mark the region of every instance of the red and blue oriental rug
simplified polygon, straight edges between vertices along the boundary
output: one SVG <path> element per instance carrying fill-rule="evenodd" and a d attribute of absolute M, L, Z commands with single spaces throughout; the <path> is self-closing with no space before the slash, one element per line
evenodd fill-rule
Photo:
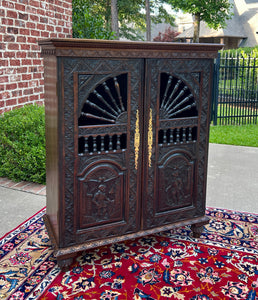
<path fill-rule="evenodd" d="M 175 299 L 190 300 L 231 299 L 235 300 L 242 299 L 254 300 L 258 298 L 258 215 L 217 209 L 208 208 L 207 215 L 211 218 L 199 240 L 192 238 L 190 229 L 186 226 L 172 231 L 97 248 L 83 253 L 75 259 L 73 264 L 67 272 L 61 272 L 56 262 L 42 218 L 45 211 L 41 211 L 0 240 L 0 299 L 34 300 L 38 299 L 109 300 L 160 300 Z"/>

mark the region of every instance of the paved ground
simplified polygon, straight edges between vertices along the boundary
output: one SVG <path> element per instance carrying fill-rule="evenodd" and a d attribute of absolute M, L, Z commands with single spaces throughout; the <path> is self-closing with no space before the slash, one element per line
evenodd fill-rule
<path fill-rule="evenodd" d="M 207 206 L 221 208 L 230 209 L 254 213 L 258 213 L 258 148 L 232 146 L 224 145 L 210 144 L 209 155 L 207 192 Z M 38 211 L 46 205 L 45 186 L 22 182 L 17 184 L 6 179 L 0 178 L 0 210 L 1 214 L 0 225 L 0 237 L 13 229 Z"/>
<path fill-rule="evenodd" d="M 210 144 L 209 149 L 208 175 L 207 188 L 207 206 L 230 209 L 254 213 L 258 213 L 258 148 L 251 147 L 233 146 L 226 145 Z"/>
<path fill-rule="evenodd" d="M 31 216 L 33 215 L 46 205 L 46 197 L 42 195 L 39 195 L 3 187 L 0 187 L 0 209 L 1 213 L 0 228 L 0 238 L 6 233 L 12 230 Z"/>

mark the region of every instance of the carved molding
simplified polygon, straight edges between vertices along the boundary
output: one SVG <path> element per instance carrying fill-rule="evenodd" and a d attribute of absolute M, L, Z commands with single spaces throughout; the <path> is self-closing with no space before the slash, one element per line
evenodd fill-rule
<path fill-rule="evenodd" d="M 139 231 L 135 233 L 127 234 L 120 236 L 112 237 L 107 239 L 95 240 L 87 242 L 84 242 L 80 244 L 65 248 L 61 249 L 61 248 L 57 249 L 55 252 L 56 257 L 61 260 L 61 259 L 65 258 L 70 255 L 75 255 L 73 254 L 78 252 L 93 248 L 100 247 L 107 244 L 116 243 L 127 240 L 161 232 L 173 229 L 174 228 L 183 226 L 196 224 L 199 228 L 198 224 L 202 224 L 200 226 L 209 222 L 209 218 L 206 216 L 200 216 L 202 217 L 191 218 L 171 224 L 172 223 L 158 227 L 149 229 L 143 231 Z"/>
<path fill-rule="evenodd" d="M 197 43 L 199 44 L 187 43 L 168 43 L 146 42 L 119 41 L 105 40 L 95 40 L 83 39 L 67 38 L 63 39 L 57 38 L 52 38 L 39 41 L 39 45 L 42 46 L 43 50 L 49 48 L 57 48 L 60 52 L 71 53 L 84 53 L 88 50 L 89 51 L 111 52 L 115 54 L 130 57 L 130 53 L 142 53 L 141 57 L 146 57 L 146 55 L 150 54 L 160 57 L 161 53 L 179 53 L 179 55 L 184 56 L 185 54 L 196 55 L 205 58 L 210 57 L 210 55 L 217 56 L 217 51 L 222 49 L 223 45 L 217 44 L 205 44 Z M 85 53 L 84 55 L 80 55 L 81 57 L 85 57 Z M 113 57 L 117 57 L 114 54 Z M 103 57 L 103 53 L 102 56 L 98 57 Z"/>
<path fill-rule="evenodd" d="M 42 57 L 49 56 L 56 56 L 56 49 L 54 48 L 52 49 L 42 49 L 41 54 Z"/>
<path fill-rule="evenodd" d="M 56 49 L 56 55 L 59 56 L 83 57 L 93 58 L 95 57 L 112 58 L 116 57 L 117 58 L 153 58 L 176 59 L 200 59 L 215 58 L 218 56 L 213 53 L 201 52 L 172 52 L 166 51 L 154 52 L 145 50 L 138 50 L 140 51 L 132 50 L 124 50 L 120 51 L 114 50 L 108 50 L 102 51 L 104 50 L 72 49 Z"/>

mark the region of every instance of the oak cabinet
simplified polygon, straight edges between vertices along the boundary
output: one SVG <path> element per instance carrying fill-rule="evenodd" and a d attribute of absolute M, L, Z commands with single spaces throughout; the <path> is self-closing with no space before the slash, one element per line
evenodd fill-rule
<path fill-rule="evenodd" d="M 63 267 L 70 264 L 73 256 L 80 251 L 101 245 L 157 232 L 190 223 L 196 236 L 207 221 L 205 214 L 205 204 L 209 123 L 209 117 L 213 62 L 221 45 L 156 43 L 81 40 L 77 39 L 51 39 L 40 42 L 44 59 L 45 73 L 46 142 L 47 158 L 47 209 L 45 220 L 49 234 L 54 245 L 59 265 Z"/>

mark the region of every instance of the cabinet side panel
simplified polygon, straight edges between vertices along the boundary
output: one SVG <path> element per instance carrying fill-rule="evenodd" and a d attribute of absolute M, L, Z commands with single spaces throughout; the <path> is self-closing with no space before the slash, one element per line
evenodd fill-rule
<path fill-rule="evenodd" d="M 59 180 L 58 167 L 58 108 L 57 81 L 57 58 L 54 56 L 44 56 L 44 70 L 45 92 L 45 105 L 46 149 L 46 180 L 47 202 L 47 213 L 56 241 L 60 240 L 59 239 L 59 228 L 58 219 L 59 197 L 58 184 Z"/>

